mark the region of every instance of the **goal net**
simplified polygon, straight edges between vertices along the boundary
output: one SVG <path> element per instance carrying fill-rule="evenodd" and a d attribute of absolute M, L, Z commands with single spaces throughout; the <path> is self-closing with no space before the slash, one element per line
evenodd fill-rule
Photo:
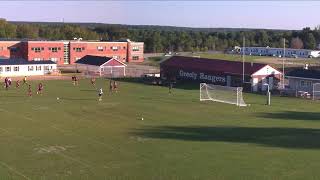
<path fill-rule="evenodd" d="M 320 83 L 314 83 L 313 86 L 313 90 L 312 94 L 313 100 L 319 100 L 320 98 Z"/>
<path fill-rule="evenodd" d="M 240 87 L 232 87 L 216 85 L 211 84 L 201 83 L 200 86 L 200 101 L 205 101 L 209 100 L 219 102 L 231 104 L 234 104 L 238 106 L 247 106 L 243 99 L 242 90 L 244 88 Z"/>

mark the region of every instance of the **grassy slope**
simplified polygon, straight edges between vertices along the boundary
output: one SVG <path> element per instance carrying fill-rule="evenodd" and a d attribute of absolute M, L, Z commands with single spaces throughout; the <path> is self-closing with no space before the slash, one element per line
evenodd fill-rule
<path fill-rule="evenodd" d="M 242 61 L 242 57 L 241 55 L 233 54 L 216 54 L 202 53 L 197 54 L 202 58 L 218 59 L 234 61 Z M 262 58 L 262 56 L 245 56 L 245 60 L 249 62 L 255 62 L 255 60 Z"/>
<path fill-rule="evenodd" d="M 308 58 L 285 58 L 285 67 L 302 67 L 306 64 L 308 64 L 311 66 L 319 66 L 319 58 L 314 58 L 312 59 Z M 246 55 L 245 57 L 245 61 L 247 62 L 264 63 L 271 64 L 276 67 L 282 67 L 282 58 L 273 57 L 267 56 L 252 56 Z M 205 58 L 216 59 L 220 59 L 234 61 L 242 61 L 242 57 L 241 55 L 233 54 L 215 54 L 203 53 L 199 53 L 200 57 Z"/>
<path fill-rule="evenodd" d="M 130 83 L 120 83 L 120 93 L 110 96 L 106 95 L 101 103 L 97 101 L 97 94 L 87 81 L 81 81 L 79 87 L 73 87 L 69 81 L 47 81 L 45 85 L 46 94 L 41 97 L 37 96 L 30 98 L 26 97 L 25 89 L 5 91 L 1 89 L 0 94 L 0 147 L 0 177 L 15 179 L 29 178 L 34 179 L 155 179 L 313 179 L 320 178 L 319 166 L 320 130 L 320 122 L 319 103 L 300 99 L 273 97 L 271 107 L 264 106 L 265 96 L 246 94 L 244 99 L 252 106 L 244 108 L 238 108 L 232 105 L 209 102 L 198 102 L 199 89 L 190 90 L 174 89 L 174 95 L 168 95 L 167 88 Z M 98 87 L 107 87 L 108 83 L 98 80 Z M 55 97 L 61 97 L 58 102 Z"/>
<path fill-rule="evenodd" d="M 187 56 L 200 56 L 201 58 L 218 59 L 234 61 L 242 61 L 242 57 L 241 55 L 231 54 L 219 54 L 201 53 L 193 54 L 189 53 L 185 53 L 180 55 Z M 160 56 L 158 57 L 149 57 L 144 63 L 144 64 L 154 66 L 159 66 L 159 63 L 165 59 L 171 57 Z M 257 60 L 264 58 L 260 56 L 247 56 L 245 57 L 247 62 L 262 62 Z"/>

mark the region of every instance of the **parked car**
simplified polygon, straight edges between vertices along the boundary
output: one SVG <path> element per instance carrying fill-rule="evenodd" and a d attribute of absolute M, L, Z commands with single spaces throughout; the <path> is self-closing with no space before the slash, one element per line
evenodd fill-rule
<path fill-rule="evenodd" d="M 145 84 L 156 85 L 162 85 L 162 81 L 160 75 L 160 73 L 147 73 L 149 74 L 144 74 L 142 77 L 143 81 Z"/>

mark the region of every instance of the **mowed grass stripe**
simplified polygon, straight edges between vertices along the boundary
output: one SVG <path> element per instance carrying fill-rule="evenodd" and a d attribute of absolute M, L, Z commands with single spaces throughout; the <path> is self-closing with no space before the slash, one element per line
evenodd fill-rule
<path fill-rule="evenodd" d="M 31 120 L 31 122 L 36 123 L 40 123 L 49 125 L 48 127 L 49 127 L 55 126 L 54 127 L 53 129 L 57 130 L 56 124 L 52 124 L 51 122 L 48 122 L 46 122 L 46 118 L 42 118 L 38 116 L 42 114 L 38 112 L 37 117 L 31 118 L 26 116 L 26 117 L 22 115 L 13 113 L 10 114 L 18 117 L 19 117 L 19 119 Z M 84 135 L 78 135 L 77 133 L 77 137 L 78 136 L 86 137 L 82 140 L 88 139 L 89 138 Z M 64 135 L 59 133 L 61 133 L 61 128 L 60 131 L 58 133 L 59 136 Z M 69 121 L 73 119 L 71 118 L 67 118 L 69 123 L 71 122 Z M 46 109 L 47 112 L 51 110 L 47 109 Z M 101 145 L 102 143 L 100 142 L 99 144 Z M 75 135 L 73 132 L 72 135 Z M 20 125 L 23 124 L 22 122 Z M 106 145 L 105 143 L 102 144 Z M 54 121 L 55 123 L 57 122 L 55 121 Z M 107 147 L 110 148 L 110 147 L 111 146 Z M 51 123 L 51 125 L 51 126 L 50 125 L 50 123 Z M 64 125 L 59 125 L 62 126 Z M 92 140 L 91 143 L 93 142 Z M 96 140 L 95 143 L 97 142 Z M 34 98 L 33 100 L 35 100 Z M 60 122 L 62 122 L 61 120 Z M 64 122 L 66 122 L 65 120 Z M 106 147 L 105 145 L 104 147 Z M 91 122 L 92 124 L 92 121 Z"/>
<path fill-rule="evenodd" d="M 226 104 L 210 102 L 199 102 L 199 87 L 183 89 L 174 89 L 173 95 L 169 95 L 167 87 L 149 86 L 137 83 L 120 82 L 119 94 L 107 95 L 108 81 L 99 79 L 97 87 L 105 87 L 105 95 L 102 102 L 97 101 L 97 91 L 90 85 L 89 80 L 80 81 L 80 86 L 76 87 L 72 86 L 70 81 L 45 81 L 45 95 L 31 98 L 26 97 L 26 91 L 12 89 L 8 91 L 0 90 L 0 109 L 1 119 L 0 117 L 1 128 L 9 130 L 9 134 L 0 131 L 1 160 L 33 179 L 175 179 L 299 179 L 303 178 L 314 179 L 320 175 L 317 171 L 319 158 L 318 151 L 320 146 L 317 140 L 320 136 L 318 132 L 320 128 L 318 109 L 320 103 L 292 98 L 272 97 L 272 107 L 265 106 L 266 97 L 262 95 L 244 94 L 245 101 L 251 104 L 251 107 L 241 108 Z M 56 150 L 62 150 L 63 154 L 89 163 L 90 169 L 65 157 L 58 156 Z M 12 172 L 1 167 L 0 172 L 0 177 L 7 176 Z M 55 97 L 60 97 L 61 101 L 57 101 Z M 31 144 L 31 140 L 38 144 Z M 38 82 L 32 82 L 33 86 Z M 16 136 L 22 136 L 26 139 Z"/>

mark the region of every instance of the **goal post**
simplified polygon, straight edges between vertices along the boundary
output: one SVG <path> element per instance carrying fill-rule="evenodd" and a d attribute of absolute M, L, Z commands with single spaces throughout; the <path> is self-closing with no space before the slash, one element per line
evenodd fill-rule
<path fill-rule="evenodd" d="M 313 85 L 313 89 L 312 96 L 313 100 L 319 100 L 320 98 L 320 83 L 314 83 Z"/>
<path fill-rule="evenodd" d="M 203 83 L 200 83 L 200 101 L 209 101 L 207 100 L 218 102 L 232 104 L 239 106 L 246 106 L 248 105 L 244 102 L 243 97 L 242 90 L 244 89 L 241 87 L 232 87 L 216 85 Z"/>

